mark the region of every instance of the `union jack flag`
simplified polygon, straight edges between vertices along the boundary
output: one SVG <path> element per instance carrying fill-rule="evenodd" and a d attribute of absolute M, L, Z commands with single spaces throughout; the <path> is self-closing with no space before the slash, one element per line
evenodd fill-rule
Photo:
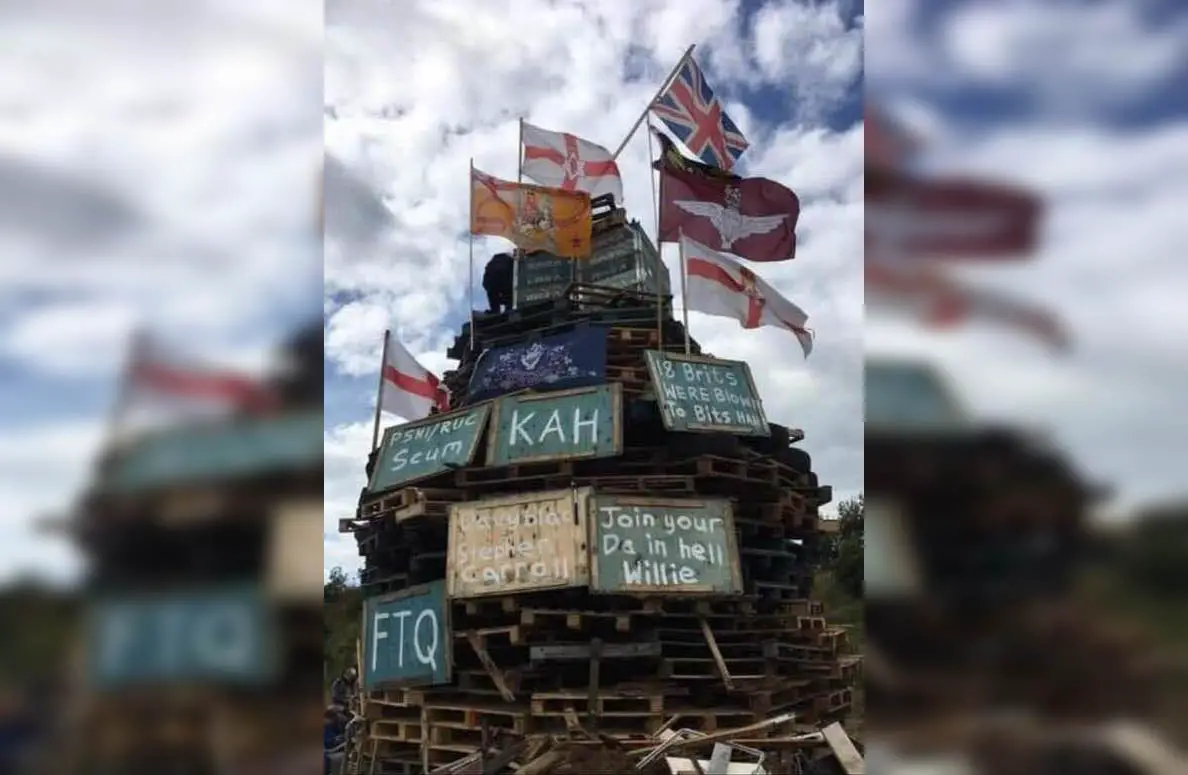
<path fill-rule="evenodd" d="M 692 57 L 688 57 L 677 76 L 650 109 L 695 157 L 706 163 L 728 171 L 749 145 L 736 124 L 732 121 L 707 83 L 702 72 Z"/>

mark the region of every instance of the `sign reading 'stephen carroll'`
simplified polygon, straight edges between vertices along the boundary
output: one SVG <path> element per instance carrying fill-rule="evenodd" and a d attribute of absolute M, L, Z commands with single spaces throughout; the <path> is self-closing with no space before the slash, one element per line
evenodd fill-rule
<path fill-rule="evenodd" d="M 448 683 L 452 678 L 451 643 L 445 582 L 439 581 L 364 600 L 364 663 L 362 671 L 364 686 L 369 690 L 381 687 L 418 686 Z"/>
<path fill-rule="evenodd" d="M 717 594 L 722 595 L 741 594 L 742 582 L 735 530 L 729 501 L 717 499 L 691 500 L 598 495 L 592 498 L 588 513 L 591 526 L 592 589 L 598 592 L 625 594 L 635 593 L 689 595 Z"/>
<path fill-rule="evenodd" d="M 675 431 L 696 431 L 723 432 L 741 435 L 770 436 L 770 430 L 748 365 L 744 362 L 648 350 L 645 355 L 666 430 Z"/>
<path fill-rule="evenodd" d="M 509 496 L 451 505 L 447 568 L 448 592 L 451 599 L 466 599 L 485 595 L 588 585 L 589 578 L 588 534 L 586 512 L 589 489 L 569 489 Z"/>
<path fill-rule="evenodd" d="M 469 465 L 473 459 L 490 412 L 490 404 L 485 403 L 448 413 L 432 416 L 421 421 L 390 427 L 385 430 L 378 457 L 368 487 L 369 493 L 376 493 L 402 486 L 456 467 Z"/>
<path fill-rule="evenodd" d="M 622 386 L 618 382 L 596 387 L 536 394 L 520 394 L 503 397 L 497 401 L 488 441 L 487 465 L 498 465 L 555 460 L 606 457 L 620 454 L 622 450 Z"/>

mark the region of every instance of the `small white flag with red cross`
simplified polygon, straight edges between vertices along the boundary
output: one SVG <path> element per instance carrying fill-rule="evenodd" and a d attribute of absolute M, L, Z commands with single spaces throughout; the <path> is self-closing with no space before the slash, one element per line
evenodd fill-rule
<path fill-rule="evenodd" d="M 680 243 L 687 279 L 686 305 L 689 311 L 737 319 L 745 330 L 766 326 L 786 328 L 796 336 L 806 357 L 810 354 L 813 344 L 813 333 L 805 328 L 808 317 L 804 311 L 781 295 L 771 286 L 734 258 L 705 246 L 682 235 Z"/>
<path fill-rule="evenodd" d="M 389 333 L 387 338 L 381 376 L 380 409 L 402 417 L 409 422 L 429 416 L 435 407 L 438 411 L 448 410 L 448 392 L 441 384 L 438 377 L 420 365 L 398 340 L 393 339 Z"/>

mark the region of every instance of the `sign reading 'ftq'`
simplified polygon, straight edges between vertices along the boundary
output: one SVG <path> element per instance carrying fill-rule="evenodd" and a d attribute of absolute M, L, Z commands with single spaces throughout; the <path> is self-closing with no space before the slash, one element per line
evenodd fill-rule
<path fill-rule="evenodd" d="M 448 623 L 448 605 L 445 581 L 439 581 L 364 600 L 364 663 L 362 673 L 364 686 L 369 690 L 381 687 L 417 686 L 447 683 L 451 680 L 451 636 Z"/>
<path fill-rule="evenodd" d="M 403 486 L 453 468 L 469 465 L 474 457 L 490 411 L 490 404 L 484 403 L 457 411 L 433 416 L 423 420 L 392 427 L 385 430 L 378 457 L 367 490 L 372 494 Z"/>
<path fill-rule="evenodd" d="M 740 435 L 769 436 L 770 430 L 748 365 L 744 362 L 647 350 L 646 357 L 649 371 L 665 426 L 670 431 L 724 432 Z"/>
<path fill-rule="evenodd" d="M 205 590 L 190 590 L 167 595 L 142 595 L 104 598 L 93 603 L 88 613 L 88 651 L 91 681 L 97 688 L 110 689 L 148 683 L 201 681 L 238 684 L 262 682 L 272 677 L 276 667 L 274 622 L 267 602 L 258 588 L 249 585 Z"/>
<path fill-rule="evenodd" d="M 607 385 L 545 393 L 524 393 L 502 397 L 497 401 L 488 441 L 487 465 L 501 465 L 529 462 L 614 456 L 622 452 L 622 386 L 618 382 Z"/>
<path fill-rule="evenodd" d="M 603 495 L 592 497 L 588 518 L 591 525 L 592 590 L 605 593 L 628 594 L 634 593 L 692 595 L 729 595 L 742 593 L 742 582 L 734 523 L 729 501 L 718 499 L 689 500 Z"/>

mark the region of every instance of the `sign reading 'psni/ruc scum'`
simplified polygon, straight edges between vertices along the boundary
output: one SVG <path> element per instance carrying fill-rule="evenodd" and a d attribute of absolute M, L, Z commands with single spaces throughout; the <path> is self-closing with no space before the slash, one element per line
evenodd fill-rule
<path fill-rule="evenodd" d="M 741 435 L 770 436 L 770 430 L 748 365 L 744 362 L 648 350 L 645 355 L 666 430 L 675 431 L 702 431 L 731 433 Z"/>
<path fill-rule="evenodd" d="M 448 683 L 451 679 L 451 638 L 448 622 L 448 606 L 444 580 L 372 598 L 364 601 L 364 662 L 362 676 L 366 688 L 430 685 Z"/>

